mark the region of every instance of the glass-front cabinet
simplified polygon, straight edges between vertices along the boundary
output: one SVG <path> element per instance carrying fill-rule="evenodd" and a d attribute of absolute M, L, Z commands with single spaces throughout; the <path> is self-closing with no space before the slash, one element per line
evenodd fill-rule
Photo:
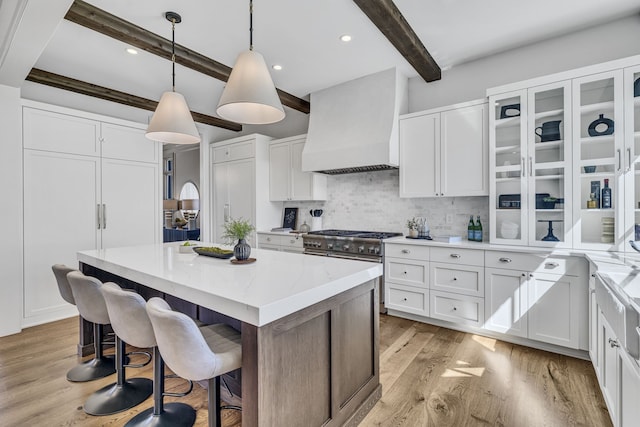
<path fill-rule="evenodd" d="M 573 125 L 574 139 L 573 162 L 577 169 L 574 178 L 574 200 L 576 205 L 573 221 L 575 246 L 582 249 L 605 250 L 619 250 L 623 238 L 624 222 L 624 130 L 622 125 L 623 99 L 623 74 L 621 69 L 616 71 L 587 76 L 573 80 Z"/>
<path fill-rule="evenodd" d="M 571 233 L 571 128 L 570 124 L 571 98 L 570 82 L 561 82 L 490 97 L 490 119 L 492 168 L 494 172 L 490 202 L 493 207 L 490 211 L 492 215 L 490 233 L 492 242 L 498 243 L 540 246 L 567 247 L 572 246 Z"/>
<path fill-rule="evenodd" d="M 624 121 L 625 125 L 624 176 L 625 227 L 622 239 L 624 251 L 632 251 L 628 241 L 640 241 L 640 65 L 624 69 Z"/>

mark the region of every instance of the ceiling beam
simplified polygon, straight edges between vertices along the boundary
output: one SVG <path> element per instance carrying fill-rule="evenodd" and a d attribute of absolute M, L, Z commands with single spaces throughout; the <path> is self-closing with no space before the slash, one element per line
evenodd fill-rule
<path fill-rule="evenodd" d="M 380 31 L 413 67 L 426 82 L 431 82 L 441 79 L 441 69 L 429 53 L 421 41 L 392 0 L 353 0 L 356 5 L 365 13 L 372 22 Z"/>
<path fill-rule="evenodd" d="M 50 86 L 122 104 L 155 112 L 158 102 L 119 91 L 74 79 L 42 70 L 33 68 L 25 80 Z M 194 121 L 201 123 L 234 131 L 242 131 L 242 125 L 219 118 L 195 112 L 191 112 Z"/>
<path fill-rule="evenodd" d="M 156 55 L 168 60 L 172 59 L 172 42 L 168 40 L 96 7 L 80 0 L 75 0 L 66 15 L 65 19 Z M 228 80 L 232 68 L 176 43 L 175 48 L 175 61 L 179 64 L 224 82 Z M 277 89 L 281 101 L 283 105 L 306 114 L 310 113 L 310 103 L 287 92 Z"/>

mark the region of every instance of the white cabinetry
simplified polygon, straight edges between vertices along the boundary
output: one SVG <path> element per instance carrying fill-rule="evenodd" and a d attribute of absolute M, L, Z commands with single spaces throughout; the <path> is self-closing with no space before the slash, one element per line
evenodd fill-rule
<path fill-rule="evenodd" d="M 486 251 L 485 266 L 485 328 L 500 332 L 576 349 L 586 349 L 588 337 L 587 320 L 587 283 L 585 267 L 580 259 L 563 257 L 553 258 L 541 255 Z"/>
<path fill-rule="evenodd" d="M 427 316 L 429 315 L 429 273 L 428 268 L 429 248 L 403 245 L 385 245 L 385 264 L 384 268 L 385 280 L 385 305 L 387 309 Z"/>
<path fill-rule="evenodd" d="M 298 233 L 282 234 L 258 232 L 258 248 L 288 252 L 299 253 L 303 253 L 304 251 L 302 236 Z"/>
<path fill-rule="evenodd" d="M 231 218 L 248 220 L 258 229 L 269 229 L 281 222 L 281 208 L 269 200 L 269 149 L 268 142 L 271 138 L 261 135 L 250 135 L 212 144 L 210 148 L 212 161 L 211 174 L 211 204 L 210 211 L 213 215 L 213 242 L 223 242 L 224 223 Z M 256 242 L 255 233 L 247 238 L 250 245 L 255 246 Z"/>
<path fill-rule="evenodd" d="M 488 157 L 487 110 L 484 100 L 445 108 L 406 115 L 400 118 L 400 197 L 435 197 L 476 196 L 488 194 Z"/>
<path fill-rule="evenodd" d="M 33 103 L 23 108 L 24 180 L 24 327 L 76 314 L 75 308 L 64 302 L 59 295 L 50 266 L 58 262 L 77 267 L 76 252 L 80 250 L 155 243 L 161 242 L 160 203 L 161 196 L 159 164 L 161 145 L 145 139 L 143 126 L 123 121 L 105 122 L 104 118 L 75 111 Z"/>
<path fill-rule="evenodd" d="M 326 191 L 327 179 L 326 175 L 302 171 L 301 165 L 303 148 L 306 141 L 306 134 L 273 141 L 269 142 L 270 158 L 269 191 L 271 201 L 326 200 Z"/>
<path fill-rule="evenodd" d="M 634 250 L 626 243 L 630 240 L 640 240 L 640 229 L 636 233 L 635 225 L 640 223 L 640 96 L 634 96 L 635 83 L 640 77 L 640 65 L 624 69 L 624 123 L 625 127 L 624 136 L 624 188 L 625 226 L 622 240 L 625 252 Z"/>

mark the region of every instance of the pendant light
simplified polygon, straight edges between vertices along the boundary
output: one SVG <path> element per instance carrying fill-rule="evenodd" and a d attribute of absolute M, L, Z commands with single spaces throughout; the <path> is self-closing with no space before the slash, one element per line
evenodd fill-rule
<path fill-rule="evenodd" d="M 250 49 L 239 54 L 220 99 L 217 109 L 217 114 L 224 119 L 243 124 L 266 124 L 278 122 L 285 117 L 285 113 L 263 57 L 260 53 L 253 50 L 253 0 L 250 0 L 249 6 L 250 16 Z"/>
<path fill-rule="evenodd" d="M 200 142 L 200 137 L 198 133 L 189 108 L 183 95 L 175 91 L 175 24 L 181 22 L 181 16 L 174 12 L 166 12 L 165 16 L 172 24 L 172 91 L 168 91 L 163 93 L 150 122 L 145 135 L 149 139 L 165 143 L 178 144 L 194 144 Z"/>

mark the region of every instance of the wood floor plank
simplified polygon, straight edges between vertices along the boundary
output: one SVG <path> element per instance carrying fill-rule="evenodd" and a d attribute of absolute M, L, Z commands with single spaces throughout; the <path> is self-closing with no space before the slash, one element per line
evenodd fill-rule
<path fill-rule="evenodd" d="M 481 336 L 473 335 L 395 317 L 382 315 L 380 322 L 380 367 L 383 396 L 360 425 L 364 427 L 375 426 L 419 427 L 476 426 L 536 427 L 541 426 L 612 426 L 590 362 L 528 348 Z M 26 329 L 21 333 L 0 339 L 0 427 L 35 426 L 121 426 L 130 418 L 153 405 L 151 398 L 129 411 L 105 417 L 94 417 L 83 412 L 82 404 L 93 391 L 116 381 L 114 376 L 88 383 L 70 383 L 65 379 L 66 372 L 78 362 L 75 352 L 78 332 L 77 317 Z M 194 384 L 194 391 L 185 398 L 166 397 L 164 402 L 179 401 L 192 405 L 197 411 L 196 427 L 205 427 L 208 419 L 206 390 Z M 235 411 L 223 411 L 223 427 L 241 427 L 241 414 Z M 186 385 L 182 379 L 167 379 L 167 391 L 182 391 Z M 152 378 L 152 366 L 129 370 L 127 375 Z M 240 403 L 226 395 L 223 400 Z"/>

